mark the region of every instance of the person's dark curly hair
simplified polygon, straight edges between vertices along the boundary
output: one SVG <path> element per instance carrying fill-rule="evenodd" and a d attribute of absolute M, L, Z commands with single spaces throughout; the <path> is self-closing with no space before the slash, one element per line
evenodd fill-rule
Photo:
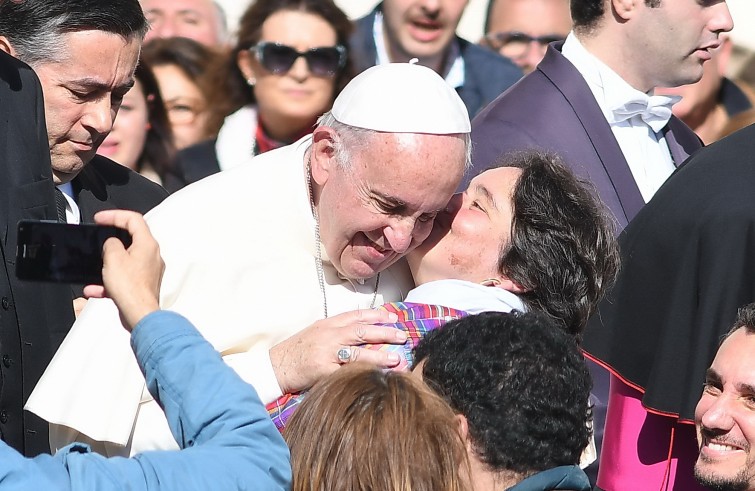
<path fill-rule="evenodd" d="M 414 350 L 415 367 L 422 365 L 423 380 L 447 401 L 455 411 L 467 419 L 470 439 L 476 456 L 494 472 L 513 472 L 524 476 L 558 466 L 578 464 L 583 450 L 589 443 L 591 411 L 589 401 L 591 378 L 575 339 L 540 313 L 501 313 L 487 312 L 452 321 L 427 335 Z"/>
<path fill-rule="evenodd" d="M 744 327 L 747 333 L 751 334 L 755 333 L 755 303 L 750 303 L 738 309 L 736 319 L 733 325 L 727 334 L 722 338 L 721 343 L 735 332 Z"/>
<path fill-rule="evenodd" d="M 513 211 L 511 239 L 503 245 L 498 264 L 499 272 L 526 290 L 518 295 L 530 309 L 544 312 L 575 335 L 579 335 L 602 297 L 615 279 L 620 262 L 615 234 L 615 224 L 590 183 L 580 180 L 555 155 L 536 151 L 507 154 L 497 162 L 497 167 L 513 167 L 522 169 L 512 196 Z"/>

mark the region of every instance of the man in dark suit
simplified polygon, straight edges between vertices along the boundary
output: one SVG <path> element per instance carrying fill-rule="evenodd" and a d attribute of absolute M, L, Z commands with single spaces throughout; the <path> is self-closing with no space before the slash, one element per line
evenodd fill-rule
<path fill-rule="evenodd" d="M 15 274 L 16 224 L 21 219 L 55 220 L 56 211 L 45 127 L 43 99 L 37 78 L 29 67 L 3 52 L 0 52 L 0 181 L 0 253 L 4 262 L 0 272 L 0 369 L 3 378 L 0 384 L 0 430 L 3 440 L 30 455 L 48 450 L 46 423 L 34 415 L 23 411 L 23 405 L 54 352 L 54 339 L 62 339 L 74 319 L 69 287 L 17 281 Z"/>
<path fill-rule="evenodd" d="M 570 6 L 574 29 L 563 44 L 552 44 L 537 69 L 483 110 L 473 121 L 473 165 L 478 171 L 487 167 L 503 152 L 537 148 L 558 152 L 576 174 L 591 181 L 602 199 L 614 215 L 621 230 L 625 227 L 680 164 L 702 145 L 696 135 L 671 113 L 671 106 L 679 99 L 653 95 L 654 87 L 683 85 L 700 80 L 703 62 L 710 58 L 710 51 L 719 45 L 718 34 L 732 29 L 732 20 L 724 1 L 699 2 L 695 0 L 648 0 L 633 2 L 598 0 L 572 0 Z M 600 448 L 608 398 L 609 375 L 592 363 L 590 367 L 594 380 L 596 442 Z"/>
<path fill-rule="evenodd" d="M 0 376 L 0 437 L 27 456 L 48 451 L 47 424 L 23 411 L 22 406 L 74 320 L 71 288 L 18 282 L 15 277 L 16 222 L 22 218 L 61 219 L 61 211 L 69 223 L 92 222 L 94 213 L 106 208 L 125 208 L 145 213 L 167 196 L 163 189 L 108 159 L 94 154 L 110 130 L 122 97 L 133 84 L 133 75 L 147 24 L 137 0 L 27 0 L 23 2 L 0 1 L 0 49 L 5 68 L 1 87 L 0 155 L 3 172 L 0 213 L 4 262 L 3 277 L 0 281 Z M 29 68 L 5 53 L 28 63 L 36 72 L 39 82 Z M 39 85 L 40 81 L 44 94 L 44 115 Z"/>
<path fill-rule="evenodd" d="M 732 21 L 724 1 L 699 3 L 693 0 L 647 0 L 626 4 L 602 0 L 573 0 L 570 6 L 575 29 L 563 44 L 552 44 L 538 68 L 481 112 L 473 123 L 473 165 L 479 170 L 487 167 L 502 152 L 536 147 L 559 152 L 577 174 L 590 179 L 623 228 L 672 172 L 691 153 L 700 147 L 699 139 L 669 111 L 675 98 L 652 97 L 653 88 L 660 86 L 675 86 L 696 82 L 702 75 L 702 64 L 719 43 L 718 34 L 732 29 Z"/>
<path fill-rule="evenodd" d="M 370 14 L 356 21 L 356 30 L 349 44 L 358 73 L 374 65 L 392 62 L 406 62 L 417 57 L 418 63 L 433 69 L 455 88 L 466 106 L 471 117 L 519 79 L 523 73 L 510 60 L 460 38 L 454 33 L 468 1 L 462 0 L 440 2 L 384 0 Z"/>

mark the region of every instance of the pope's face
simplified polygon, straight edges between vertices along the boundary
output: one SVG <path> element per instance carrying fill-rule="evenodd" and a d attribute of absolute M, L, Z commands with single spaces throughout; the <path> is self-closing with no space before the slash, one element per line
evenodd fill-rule
<path fill-rule="evenodd" d="M 339 166 L 332 156 L 320 134 L 327 130 L 320 129 L 315 132 L 311 154 L 314 180 L 320 188 L 318 206 L 322 242 L 333 265 L 343 276 L 353 279 L 370 278 L 385 269 L 425 240 L 432 228 L 435 216 L 445 207 L 462 177 L 466 155 L 466 145 L 460 136 L 377 133 L 358 151 L 352 152 L 350 166 Z"/>

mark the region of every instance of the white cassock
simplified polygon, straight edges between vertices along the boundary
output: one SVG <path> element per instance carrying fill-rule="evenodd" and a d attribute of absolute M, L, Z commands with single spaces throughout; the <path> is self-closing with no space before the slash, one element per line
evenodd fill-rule
<path fill-rule="evenodd" d="M 212 176 L 175 193 L 146 216 L 149 226 L 159 243 L 166 266 L 160 298 L 162 308 L 176 311 L 187 317 L 247 382 L 253 385 L 265 402 L 281 395 L 268 354 L 269 348 L 323 317 L 323 300 L 316 269 L 314 223 L 306 185 L 304 157 L 312 138 L 306 137 L 291 145 L 255 157 L 251 163 Z M 73 441 L 92 442 L 94 450 L 109 455 L 130 455 L 150 449 L 177 448 L 161 410 L 145 389 L 144 380 L 129 345 L 129 334 L 122 328 L 115 305 L 109 300 L 90 300 L 27 402 L 26 408 L 51 423 L 51 444 L 53 451 Z M 375 278 L 362 284 L 340 278 L 322 249 L 329 315 L 371 306 L 375 289 Z M 375 305 L 402 299 L 413 285 L 403 260 L 381 274 Z"/>

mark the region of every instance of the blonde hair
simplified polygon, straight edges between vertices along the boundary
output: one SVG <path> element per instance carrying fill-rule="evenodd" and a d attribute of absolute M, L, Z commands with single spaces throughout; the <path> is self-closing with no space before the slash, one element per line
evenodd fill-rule
<path fill-rule="evenodd" d="M 454 413 L 445 401 L 407 373 L 385 372 L 371 367 L 355 364 L 344 367 L 314 387 L 286 426 L 284 436 L 290 448 L 293 473 L 293 491 L 355 491 L 359 490 L 392 491 L 462 491 L 467 489 L 468 465 L 465 448 Z"/>

